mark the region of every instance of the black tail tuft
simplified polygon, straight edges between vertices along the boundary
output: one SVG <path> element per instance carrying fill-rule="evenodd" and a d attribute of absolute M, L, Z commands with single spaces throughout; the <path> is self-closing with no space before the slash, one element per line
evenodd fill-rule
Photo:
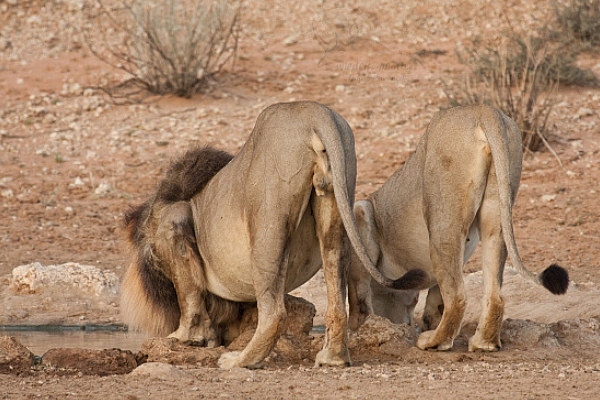
<path fill-rule="evenodd" d="M 402 290 L 409 290 L 422 289 L 426 288 L 429 282 L 429 275 L 424 270 L 420 269 L 412 269 L 398 279 L 394 281 L 393 285 L 393 289 Z"/>
<path fill-rule="evenodd" d="M 565 294 L 568 288 L 569 284 L 569 276 L 567 270 L 560 266 L 556 264 L 552 264 L 540 274 L 539 278 L 544 287 L 552 293 L 556 295 L 560 295 Z"/>

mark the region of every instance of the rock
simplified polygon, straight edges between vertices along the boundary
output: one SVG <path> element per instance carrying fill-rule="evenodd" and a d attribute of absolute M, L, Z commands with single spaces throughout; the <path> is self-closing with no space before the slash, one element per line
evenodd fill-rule
<path fill-rule="evenodd" d="M 28 371 L 34 364 L 34 354 L 13 337 L 4 336 L 0 336 L 0 374 L 6 374 L 11 373 L 16 374 Z"/>
<path fill-rule="evenodd" d="M 404 324 L 395 324 L 385 318 L 375 315 L 369 315 L 361 326 L 358 331 L 350 335 L 349 346 L 350 350 L 356 350 L 357 351 L 366 349 L 378 351 L 388 355 L 398 356 L 404 354 L 408 348 L 413 347 L 416 341 L 417 333 L 414 327 Z"/>
<path fill-rule="evenodd" d="M 555 200 L 556 199 L 556 195 L 554 194 L 546 194 L 541 196 L 541 201 L 544 202 L 550 202 Z"/>
<path fill-rule="evenodd" d="M 98 187 L 94 190 L 94 194 L 100 196 L 106 196 L 112 192 L 113 188 L 109 183 L 103 182 L 98 185 Z"/>
<path fill-rule="evenodd" d="M 83 180 L 78 176 L 75 180 L 74 182 L 69 184 L 70 187 L 75 187 L 84 186 L 85 184 Z"/>
<path fill-rule="evenodd" d="M 293 35 L 288 37 L 282 42 L 287 46 L 289 46 L 294 45 L 298 43 L 299 35 L 300 34 L 295 34 Z"/>
<path fill-rule="evenodd" d="M 592 116 L 594 115 L 594 111 L 591 108 L 583 107 L 578 110 L 576 115 L 578 119 L 581 119 L 585 117 Z"/>
<path fill-rule="evenodd" d="M 4 38 L 0 38 L 0 51 L 5 51 L 11 48 L 12 44 L 10 40 Z"/>
<path fill-rule="evenodd" d="M 190 346 L 182 343 L 176 339 L 172 338 L 153 338 L 143 342 L 140 351 L 143 355 L 147 355 L 147 362 L 157 362 L 177 365 L 188 364 L 193 364 L 197 366 L 209 366 L 216 367 L 217 361 L 221 354 L 225 352 L 224 347 L 216 348 L 210 348 Z"/>
<path fill-rule="evenodd" d="M 103 271 L 95 267 L 73 263 L 45 266 L 37 262 L 12 269 L 12 274 L 6 276 L 6 282 L 0 290 L 0 324 L 56 325 L 65 324 L 70 325 L 93 324 L 114 324 L 119 322 L 118 294 L 119 288 L 119 277 L 112 271 Z"/>
<path fill-rule="evenodd" d="M 276 345 L 274 352 L 275 357 L 280 356 L 287 360 L 300 360 L 306 358 L 309 354 L 311 350 L 311 338 L 309 335 L 313 326 L 313 320 L 316 313 L 316 309 L 314 305 L 302 298 L 286 295 L 285 300 L 287 312 L 287 324 L 285 332 L 283 332 Z M 258 311 L 256 306 L 245 311 L 240 326 L 240 334 L 228 347 L 229 350 L 241 350 L 246 347 L 253 335 L 257 325 L 258 317 Z"/>
<path fill-rule="evenodd" d="M 550 324 L 539 323 L 529 320 L 508 318 L 502 322 L 501 341 L 504 349 L 531 349 L 536 347 L 553 348 L 565 346 L 571 348 L 597 348 L 600 344 L 600 315 L 589 319 L 579 319 L 565 320 Z M 465 336 L 469 337 L 475 333 L 476 323 L 469 323 L 464 326 L 461 331 L 461 336 Z"/>
<path fill-rule="evenodd" d="M 224 382 L 254 382 L 257 380 L 256 375 L 257 375 L 255 370 L 244 368 L 236 367 L 228 370 L 221 371 L 219 375 L 219 379 Z"/>
<path fill-rule="evenodd" d="M 13 269 L 10 287 L 13 291 L 22 294 L 32 294 L 42 291 L 47 287 L 67 286 L 78 289 L 83 292 L 92 293 L 98 296 L 108 294 L 117 295 L 119 286 L 119 280 L 116 274 L 111 271 L 103 271 L 93 266 L 82 265 L 75 263 L 69 263 L 58 265 L 51 265 L 45 266 L 38 262 L 20 266 Z"/>
<path fill-rule="evenodd" d="M 138 365 L 136 357 L 131 351 L 127 350 L 114 349 L 96 350 L 72 348 L 49 349 L 42 357 L 42 365 L 50 368 L 88 375 L 94 375 L 103 376 L 115 374 L 125 374 L 130 372 L 135 369 Z"/>
<path fill-rule="evenodd" d="M 0 189 L 0 197 L 7 198 L 5 199 L 10 199 L 14 197 L 14 193 L 12 189 L 2 188 L 4 189 Z"/>
<path fill-rule="evenodd" d="M 172 365 L 167 363 L 159 362 L 147 362 L 134 369 L 131 373 L 132 376 L 143 376 L 165 381 L 173 381 L 180 380 L 185 377 L 186 374 Z"/>
<path fill-rule="evenodd" d="M 288 316 L 286 334 L 300 336 L 309 334 L 313 327 L 313 320 L 316 314 L 316 309 L 314 305 L 303 298 L 286 295 L 285 299 Z"/>
<path fill-rule="evenodd" d="M 307 335 L 299 336 L 294 336 L 286 334 L 283 334 L 279 339 L 273 352 L 271 358 L 281 361 L 296 362 L 308 358 L 312 351 L 311 344 L 312 338 Z"/>
<path fill-rule="evenodd" d="M 501 342 L 503 347 L 514 348 L 529 348 L 537 346 L 550 347 L 556 347 L 560 345 L 546 324 L 540 324 L 529 320 L 513 319 L 507 319 L 503 322 L 501 334 Z"/>
<path fill-rule="evenodd" d="M 305 335 L 309 334 L 313 326 L 313 319 L 316 313 L 316 309 L 313 304 L 302 298 L 286 294 L 285 299 L 287 314 L 287 326 L 284 334 L 295 336 Z M 256 306 L 245 311 L 243 315 L 240 327 L 240 333 L 250 329 L 255 329 L 258 321 L 258 311 Z"/>
<path fill-rule="evenodd" d="M 589 319 L 580 319 L 564 320 L 549 325 L 548 328 L 556 338 L 560 345 L 572 348 L 598 348 L 600 345 L 600 315 Z"/>

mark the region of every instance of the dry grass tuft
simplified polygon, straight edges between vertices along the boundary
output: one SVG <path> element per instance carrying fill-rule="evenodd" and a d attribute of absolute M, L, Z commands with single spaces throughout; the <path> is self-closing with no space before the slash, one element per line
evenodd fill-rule
<path fill-rule="evenodd" d="M 125 72 L 128 79 L 105 89 L 114 98 L 134 98 L 148 94 L 173 94 L 183 97 L 188 97 L 207 89 L 228 63 L 232 69 L 236 59 L 239 30 L 240 4 L 238 0 L 199 0 L 192 2 L 181 0 L 133 0 L 119 2 L 117 7 L 110 7 L 100 2 L 100 12 L 92 18 L 102 37 L 100 42 L 88 43 L 93 53 L 108 64 Z"/>

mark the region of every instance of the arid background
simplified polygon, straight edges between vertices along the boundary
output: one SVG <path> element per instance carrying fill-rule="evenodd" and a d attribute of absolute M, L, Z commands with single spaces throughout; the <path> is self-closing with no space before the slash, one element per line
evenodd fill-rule
<path fill-rule="evenodd" d="M 523 29 L 551 20 L 553 2 L 537 0 L 347 1 L 306 0 L 291 2 L 244 0 L 238 58 L 234 71 L 221 76 L 209 92 L 186 99 L 170 96 L 149 98 L 138 104 L 115 105 L 98 87 L 126 77 L 92 55 L 87 44 L 99 39 L 93 18 L 95 3 L 89 0 L 0 0 L 0 280 L 4 305 L 8 304 L 10 273 L 16 266 L 37 262 L 47 265 L 75 262 L 115 272 L 120 278 L 128 264 L 121 226 L 124 210 L 145 200 L 173 156 L 196 144 L 209 144 L 234 153 L 242 146 L 261 110 L 275 102 L 308 99 L 330 105 L 348 120 L 355 133 L 358 164 L 357 200 L 376 190 L 409 156 L 432 116 L 447 105 L 445 88 L 459 85 L 465 68 L 457 59 L 454 49 L 477 35 L 491 40 L 510 24 Z M 508 274 L 504 290 L 508 318 L 530 320 L 539 325 L 559 323 L 573 340 L 559 341 L 557 345 L 508 345 L 497 354 L 468 353 L 462 335 L 451 353 L 424 352 L 411 348 L 393 357 L 371 352 L 353 354 L 354 366 L 346 369 L 313 369 L 311 359 L 298 363 L 269 362 L 262 371 L 221 371 L 213 367 L 181 365 L 162 375 L 118 375 L 102 377 L 38 372 L 32 375 L 0 375 L 0 398 L 342 398 L 463 398 L 470 395 L 479 398 L 575 399 L 596 397 L 600 378 L 599 286 L 600 224 L 597 198 L 600 178 L 600 88 L 561 86 L 551 118 L 549 142 L 557 156 L 546 150 L 525 154 L 521 186 L 514 210 L 515 233 L 521 256 L 529 268 L 538 272 L 555 261 L 568 269 L 573 282 L 569 294 L 556 298 Z M 464 268 L 471 284 L 466 324 L 477 320 L 479 253 Z M 322 319 L 323 291 L 319 275 L 297 294 L 316 304 Z M 27 323 L 43 317 L 6 307 L 0 311 L 4 321 Z M 600 76 L 600 54 L 586 51 L 579 56 L 577 63 Z M 107 322 L 97 314 L 80 312 L 78 320 Z M 60 314 L 51 300 L 36 312 Z M 38 301 L 19 294 L 19 304 Z M 508 338 L 519 338 L 520 332 L 505 332 Z"/>

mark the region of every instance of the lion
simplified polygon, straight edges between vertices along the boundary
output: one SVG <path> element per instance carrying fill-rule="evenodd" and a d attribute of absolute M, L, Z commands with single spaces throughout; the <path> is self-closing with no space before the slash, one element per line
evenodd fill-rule
<path fill-rule="evenodd" d="M 504 303 L 500 292 L 505 262 L 509 254 L 514 267 L 527 278 L 542 285 L 554 294 L 565 294 L 570 283 L 567 271 L 554 263 L 537 276 L 526 269 L 518 253 L 513 231 L 512 210 L 519 186 L 522 164 L 522 146 L 521 133 L 516 123 L 497 109 L 482 105 L 446 109 L 434 117 L 413 154 L 401 169 L 397 171 L 375 192 L 366 199 L 355 202 L 354 211 L 360 234 L 370 257 L 382 273 L 388 277 L 401 276 L 409 267 L 425 270 L 431 279 L 424 288 L 429 288 L 423 315 L 424 332 L 419 335 L 416 345 L 421 349 L 450 350 L 461 327 L 466 307 L 466 299 L 462 270 L 463 264 L 471 257 L 480 239 L 482 244 L 482 263 L 485 289 L 482 301 L 483 308 L 475 335 L 469 340 L 468 351 L 495 351 L 501 349 L 500 332 L 503 317 Z M 357 329 L 369 313 L 376 313 L 398 323 L 412 323 L 414 309 L 418 299 L 418 290 L 395 292 L 372 281 L 357 259 L 352 259 L 349 276 L 349 325 L 352 330 Z"/>
<path fill-rule="evenodd" d="M 402 289 L 421 287 L 428 278 L 421 270 L 412 270 L 397 280 L 386 279 L 372 264 L 360 239 L 352 211 L 356 176 L 356 159 L 353 134 L 347 122 L 332 109 L 313 101 L 274 104 L 260 113 L 250 137 L 235 157 L 211 148 L 194 150 L 175 161 L 148 201 L 127 214 L 125 222 L 134 257 L 126 273 L 122 287 L 122 304 L 124 318 L 131 327 L 177 339 L 183 342 L 213 347 L 229 341 L 236 336 L 242 310 L 255 302 L 258 309 L 258 327 L 244 351 L 224 353 L 218 361 L 221 368 L 245 367 L 257 368 L 272 349 L 284 328 L 286 314 L 284 295 L 306 282 L 323 266 L 327 290 L 326 331 L 323 349 L 317 355 L 315 365 L 345 366 L 351 364 L 347 346 L 346 279 L 352 248 L 380 285 Z"/>

